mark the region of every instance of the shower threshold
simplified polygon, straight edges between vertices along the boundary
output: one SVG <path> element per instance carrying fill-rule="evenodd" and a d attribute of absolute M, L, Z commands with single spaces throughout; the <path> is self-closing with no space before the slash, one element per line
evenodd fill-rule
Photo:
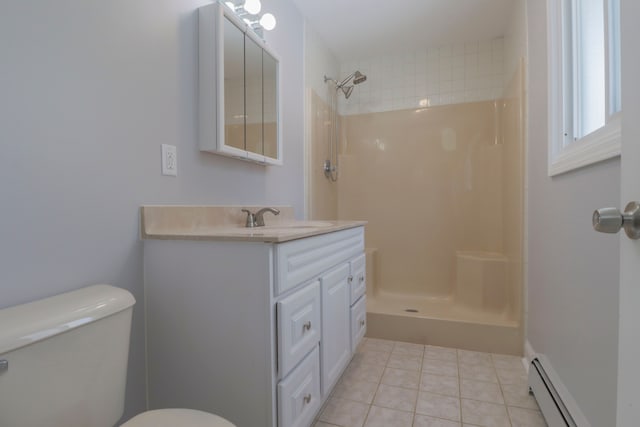
<path fill-rule="evenodd" d="M 483 312 L 471 310 L 448 299 L 422 299 L 386 295 L 367 297 L 367 337 L 459 348 L 478 351 L 518 355 L 522 355 L 522 332 L 519 324 L 502 313 Z"/>

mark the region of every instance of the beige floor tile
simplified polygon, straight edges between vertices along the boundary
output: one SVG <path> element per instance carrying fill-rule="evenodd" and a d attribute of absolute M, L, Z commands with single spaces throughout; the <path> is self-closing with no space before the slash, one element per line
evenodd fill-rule
<path fill-rule="evenodd" d="M 469 365 L 480 365 L 484 366 L 493 367 L 493 362 L 490 353 L 485 353 L 472 351 L 462 350 L 458 350 L 458 362 L 463 363 Z"/>
<path fill-rule="evenodd" d="M 511 370 L 525 369 L 521 357 L 513 356 L 509 355 L 491 354 L 494 366 L 498 369 L 513 369 Z"/>
<path fill-rule="evenodd" d="M 462 415 L 462 422 L 484 427 L 510 427 L 509 417 L 507 413 L 506 406 L 487 402 L 482 402 L 474 400 L 462 399 L 461 401 Z"/>
<path fill-rule="evenodd" d="M 476 381 L 462 378 L 460 382 L 460 396 L 463 398 L 473 399 L 493 403 L 504 404 L 503 396 L 500 387 L 497 383 Z"/>
<path fill-rule="evenodd" d="M 414 390 L 381 384 L 378 389 L 374 399 L 374 405 L 404 411 L 409 411 L 413 412 L 415 409 L 415 404 L 417 396 L 417 390 Z"/>
<path fill-rule="evenodd" d="M 513 427 L 547 427 L 547 424 L 544 419 L 540 411 L 522 408 L 510 407 L 509 406 L 508 410 L 511 421 Z"/>
<path fill-rule="evenodd" d="M 348 399 L 364 403 L 371 404 L 375 395 L 377 388 L 377 384 L 372 382 L 361 381 L 345 378 L 341 378 L 340 382 L 335 386 L 332 397 Z"/>
<path fill-rule="evenodd" d="M 460 396 L 459 389 L 459 381 L 457 377 L 436 375 L 425 373 L 421 375 L 420 390 L 424 391 L 456 397 Z"/>
<path fill-rule="evenodd" d="M 362 403 L 344 399 L 334 398 L 332 396 L 325 406 L 319 418 L 319 420 L 326 423 L 333 424 L 343 427 L 362 427 L 369 409 L 369 405 Z"/>
<path fill-rule="evenodd" d="M 458 422 L 447 420 L 442 419 L 428 416 L 416 414 L 414 420 L 413 427 L 460 427 L 460 423 Z"/>
<path fill-rule="evenodd" d="M 392 409 L 375 406 L 370 408 L 364 427 L 412 427 L 413 417 L 413 412 L 405 412 Z"/>
<path fill-rule="evenodd" d="M 456 349 L 435 346 L 427 345 L 424 352 L 424 358 L 431 359 L 443 360 L 448 361 L 457 361 L 457 353 Z"/>
<path fill-rule="evenodd" d="M 430 359 L 424 358 L 423 361 L 422 372 L 431 374 L 449 376 L 458 376 L 458 365 L 455 361 L 451 361 L 434 359 Z"/>
<path fill-rule="evenodd" d="M 496 370 L 499 381 L 502 384 L 526 384 L 528 380 L 527 374 L 523 367 L 520 369 L 498 369 Z"/>
<path fill-rule="evenodd" d="M 420 371 L 422 364 L 422 356 L 410 355 L 404 355 L 392 353 L 390 357 L 387 362 L 387 366 L 389 367 L 414 371 Z"/>
<path fill-rule="evenodd" d="M 497 383 L 498 379 L 496 375 L 496 372 L 493 366 L 475 365 L 471 365 L 460 363 L 459 368 L 460 377 L 462 378 L 474 380 L 478 381 L 493 382 Z"/>
<path fill-rule="evenodd" d="M 454 421 L 460 421 L 460 402 L 459 398 L 449 396 L 445 396 L 428 392 L 423 392 L 421 391 L 418 396 L 418 399 L 415 412 L 424 415 L 428 415 L 433 417 L 442 418 Z"/>
<path fill-rule="evenodd" d="M 389 352 L 371 351 L 367 350 L 354 354 L 352 361 L 359 363 L 367 364 L 380 365 L 385 366 L 388 360 L 391 353 Z"/>
<path fill-rule="evenodd" d="M 424 345 L 418 344 L 401 342 L 397 342 L 394 347 L 392 353 L 402 355 L 411 355 L 418 356 L 422 359 L 424 352 Z"/>
<path fill-rule="evenodd" d="M 521 407 L 530 409 L 539 410 L 538 404 L 532 394 L 529 393 L 529 388 L 527 384 L 504 384 L 502 387 L 505 403 L 509 406 Z"/>
<path fill-rule="evenodd" d="M 342 377 L 352 380 L 364 381 L 376 383 L 379 383 L 384 371 L 385 367 L 384 365 L 367 364 L 353 360 L 346 369 Z"/>
<path fill-rule="evenodd" d="M 383 384 L 414 389 L 418 389 L 420 380 L 419 373 L 414 371 L 410 371 L 402 369 L 391 368 L 387 367 L 385 370 L 381 380 L 382 385 Z"/>
<path fill-rule="evenodd" d="M 393 349 L 395 344 L 394 341 L 383 340 L 370 338 L 362 346 L 363 350 L 370 350 L 377 351 L 386 352 L 390 353 Z"/>

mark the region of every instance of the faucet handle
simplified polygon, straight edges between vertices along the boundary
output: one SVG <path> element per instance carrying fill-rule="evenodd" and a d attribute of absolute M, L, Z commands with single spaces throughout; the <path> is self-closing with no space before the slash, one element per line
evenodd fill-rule
<path fill-rule="evenodd" d="M 256 219 L 256 215 L 249 210 L 244 208 L 240 210 L 247 213 L 247 215 L 245 227 L 250 228 L 256 227 L 257 225 Z"/>

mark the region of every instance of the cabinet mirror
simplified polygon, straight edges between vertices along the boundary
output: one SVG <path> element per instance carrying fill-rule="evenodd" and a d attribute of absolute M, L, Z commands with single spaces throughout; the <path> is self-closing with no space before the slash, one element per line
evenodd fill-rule
<path fill-rule="evenodd" d="M 199 8 L 199 141 L 201 150 L 265 164 L 282 164 L 281 123 L 279 96 L 279 59 L 253 31 L 230 10 L 220 3 L 213 3 Z"/>

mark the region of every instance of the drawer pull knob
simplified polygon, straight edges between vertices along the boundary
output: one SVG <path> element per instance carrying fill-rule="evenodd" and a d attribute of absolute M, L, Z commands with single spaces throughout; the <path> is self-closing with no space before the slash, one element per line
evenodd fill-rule
<path fill-rule="evenodd" d="M 361 320 L 360 322 L 360 326 L 364 326 L 365 324 L 365 320 Z"/>
<path fill-rule="evenodd" d="M 353 281 L 353 276 L 351 275 L 349 276 L 348 277 L 348 283 L 352 283 Z"/>
<path fill-rule="evenodd" d="M 311 321 L 307 321 L 303 326 L 303 330 L 310 330 L 312 325 L 311 326 Z"/>
<path fill-rule="evenodd" d="M 305 395 L 303 399 L 305 404 L 311 403 L 310 402 L 312 397 L 311 394 L 306 394 L 308 395 Z"/>
<path fill-rule="evenodd" d="M 360 276 L 359 278 L 359 282 L 361 283 L 364 282 L 365 279 L 364 276 Z"/>

